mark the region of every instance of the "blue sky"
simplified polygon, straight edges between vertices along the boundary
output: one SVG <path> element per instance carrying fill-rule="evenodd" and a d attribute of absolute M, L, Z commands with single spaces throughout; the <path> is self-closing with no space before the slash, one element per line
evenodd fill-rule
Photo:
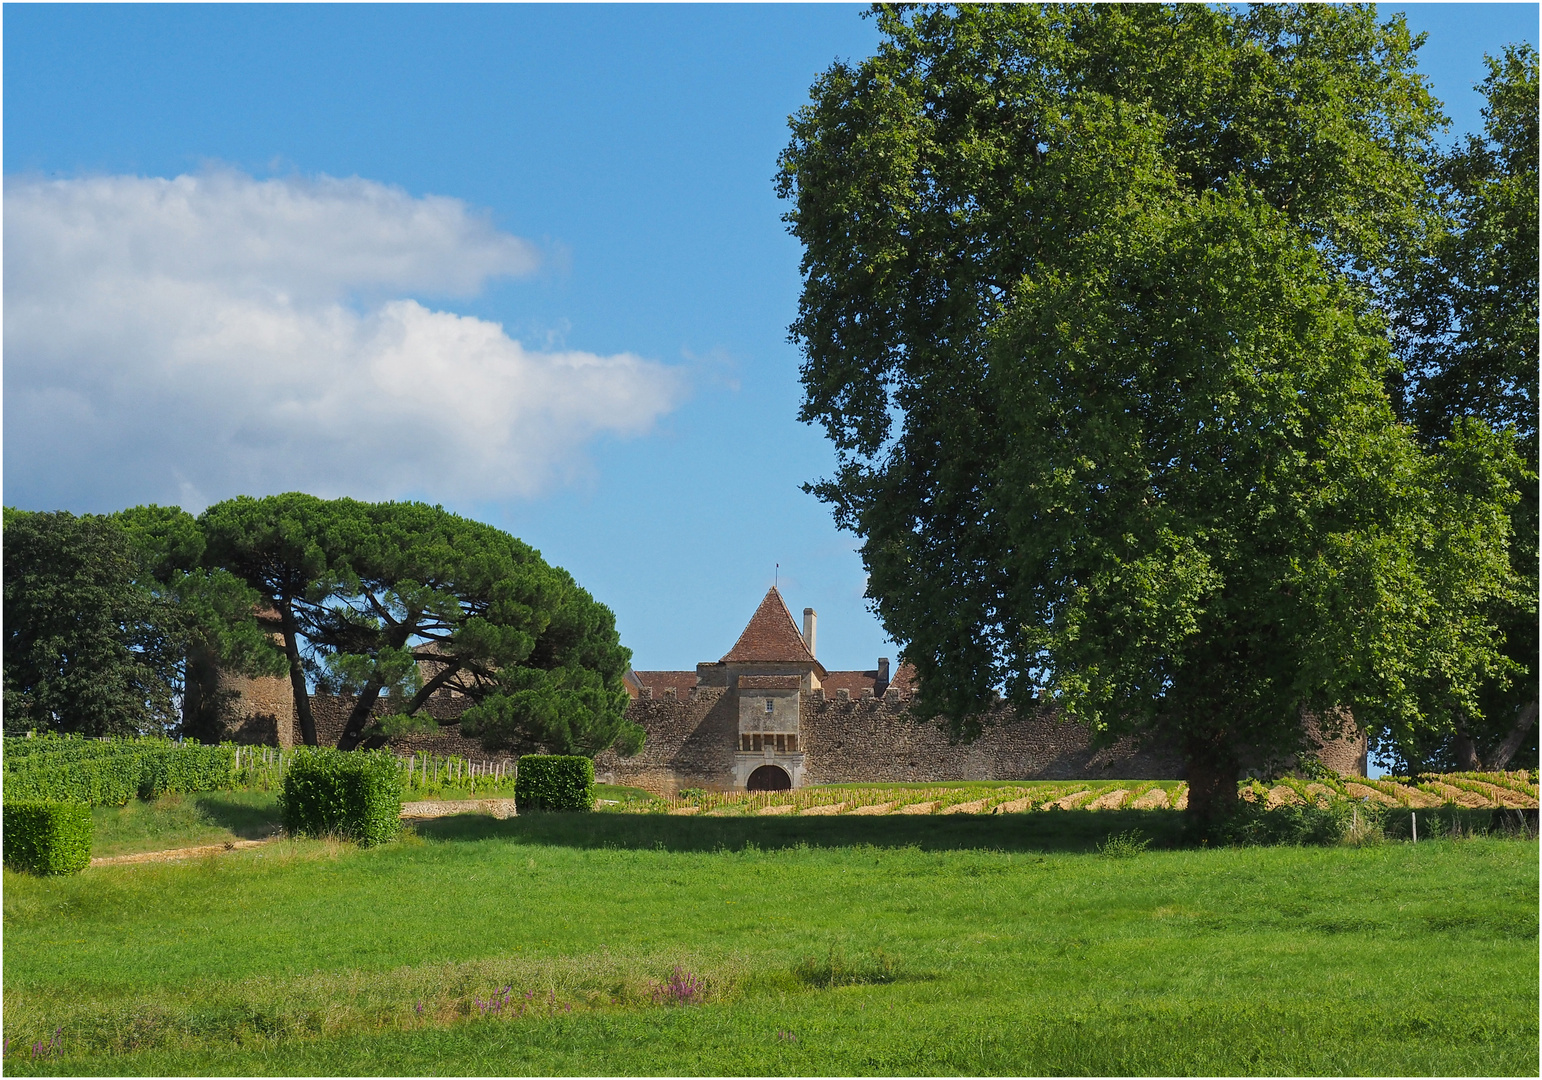
<path fill-rule="evenodd" d="M 826 474 L 833 460 L 819 433 L 796 422 L 798 353 L 785 339 L 798 294 L 798 247 L 784 232 L 771 181 L 789 115 L 832 59 L 867 56 L 877 37 L 857 6 L 11 6 L 4 7 L 4 163 L 6 195 L 5 503 L 98 512 L 149 500 L 198 507 L 233 494 L 303 489 L 324 495 L 426 498 L 516 532 L 612 607 L 639 669 L 684 667 L 725 653 L 777 571 L 790 605 L 820 609 L 819 655 L 830 668 L 867 667 L 894 650 L 867 609 L 855 544 L 798 485 Z M 1477 129 L 1482 53 L 1537 36 L 1537 4 L 1407 6 L 1411 26 L 1431 34 L 1421 60 L 1458 131 Z M 96 290 L 90 305 L 61 301 L 55 282 Z"/>

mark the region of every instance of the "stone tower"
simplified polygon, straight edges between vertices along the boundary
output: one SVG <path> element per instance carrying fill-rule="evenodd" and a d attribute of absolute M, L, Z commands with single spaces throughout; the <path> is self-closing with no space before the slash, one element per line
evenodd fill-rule
<path fill-rule="evenodd" d="M 799 787 L 804 783 L 805 757 L 800 721 L 804 696 L 818 690 L 827 672 L 813 654 L 817 614 L 806 608 L 804 629 L 801 634 L 778 590 L 773 587 L 765 596 L 732 649 L 717 662 L 697 665 L 700 685 L 724 687 L 737 704 L 738 745 L 734 766 L 734 786 L 754 790 Z"/>

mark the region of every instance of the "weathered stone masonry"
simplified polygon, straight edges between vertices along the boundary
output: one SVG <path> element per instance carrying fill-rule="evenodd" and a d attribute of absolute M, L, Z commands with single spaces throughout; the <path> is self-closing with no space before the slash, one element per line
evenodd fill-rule
<path fill-rule="evenodd" d="M 1138 750 L 1127 742 L 1098 752 L 1090 749 L 1087 731 L 1078 724 L 1059 722 L 1049 710 L 1023 720 L 1003 707 L 978 742 L 953 746 L 935 723 L 916 720 L 910 713 L 911 698 L 899 694 L 841 700 L 817 690 L 799 711 L 806 784 L 870 781 L 916 782 L 958 780 L 1178 778 L 1183 765 L 1173 754 Z M 723 688 L 708 688 L 690 700 L 639 698 L 628 713 L 649 732 L 643 751 L 629 760 L 608 752 L 596 758 L 596 774 L 609 782 L 670 794 L 683 787 L 742 788 L 734 774 L 737 745 L 737 705 Z"/>

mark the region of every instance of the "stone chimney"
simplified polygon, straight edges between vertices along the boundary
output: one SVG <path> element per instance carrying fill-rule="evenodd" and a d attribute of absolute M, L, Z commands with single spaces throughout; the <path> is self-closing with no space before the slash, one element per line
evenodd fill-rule
<path fill-rule="evenodd" d="M 813 608 L 805 607 L 803 614 L 803 636 L 809 655 L 817 657 L 816 646 L 817 614 Z"/>
<path fill-rule="evenodd" d="M 890 662 L 888 658 L 878 658 L 877 677 L 877 687 L 881 689 L 887 686 L 890 681 Z"/>

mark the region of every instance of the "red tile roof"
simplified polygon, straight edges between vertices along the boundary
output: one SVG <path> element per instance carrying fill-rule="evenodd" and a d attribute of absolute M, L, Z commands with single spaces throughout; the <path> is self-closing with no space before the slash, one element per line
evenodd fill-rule
<path fill-rule="evenodd" d="M 752 689 L 799 689 L 803 678 L 798 675 L 741 675 L 738 679 L 738 685 L 741 690 Z"/>
<path fill-rule="evenodd" d="M 635 671 L 629 676 L 637 681 L 635 685 L 652 688 L 652 699 L 663 700 L 665 688 L 674 688 L 678 700 L 685 701 L 698 682 L 696 671 Z M 877 669 L 864 671 L 829 671 L 822 676 L 821 683 L 827 696 L 833 697 L 838 689 L 846 689 L 852 698 L 860 698 L 864 688 L 879 692 Z M 765 676 L 743 675 L 738 678 L 741 689 L 795 688 L 801 682 L 800 676 L 778 675 Z M 889 686 L 898 689 L 906 696 L 915 693 L 915 670 L 909 664 L 902 664 L 893 670 Z M 635 691 L 629 680 L 628 691 L 635 696 Z"/>
<path fill-rule="evenodd" d="M 734 646 L 722 659 L 723 663 L 765 662 L 784 663 L 790 662 L 814 664 L 823 672 L 822 666 L 809 652 L 799 629 L 777 589 L 773 587 L 767 593 Z"/>
<path fill-rule="evenodd" d="M 853 699 L 860 697 L 863 690 L 872 690 L 876 695 L 891 687 L 906 695 L 913 694 L 915 689 L 915 669 L 906 663 L 892 670 L 889 684 L 879 687 L 877 670 L 857 671 L 831 671 L 821 679 L 821 684 L 828 696 L 833 696 L 838 689 L 847 689 Z"/>
<path fill-rule="evenodd" d="M 820 682 L 827 696 L 834 696 L 837 690 L 846 689 L 853 698 L 859 698 L 863 690 L 871 690 L 875 688 L 877 680 L 877 671 L 831 671 Z"/>

